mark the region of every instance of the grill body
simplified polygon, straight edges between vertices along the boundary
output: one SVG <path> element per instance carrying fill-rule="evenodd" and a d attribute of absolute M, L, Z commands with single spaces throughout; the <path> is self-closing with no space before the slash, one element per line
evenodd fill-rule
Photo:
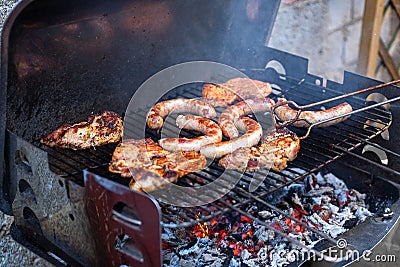
<path fill-rule="evenodd" d="M 0 174 L 1 209 L 15 217 L 14 237 L 27 245 L 34 244 L 38 253 L 59 265 L 65 264 L 98 266 L 128 264 L 145 266 L 161 264 L 160 241 L 160 227 L 174 227 L 160 209 L 159 204 L 147 196 L 127 190 L 126 181 L 105 171 L 113 146 L 107 146 L 88 153 L 78 153 L 48 149 L 38 144 L 39 138 L 63 124 L 83 120 L 91 113 L 107 109 L 123 114 L 136 89 L 153 74 L 174 64 L 196 60 L 209 60 L 224 63 L 241 69 L 250 77 L 271 82 L 279 95 L 286 95 L 293 100 L 308 103 L 304 95 L 320 94 L 323 98 L 375 85 L 380 82 L 362 76 L 345 72 L 343 84 L 324 80 L 307 72 L 308 66 L 307 59 L 265 47 L 264 44 L 275 17 L 279 1 L 184 1 L 95 1 L 21 1 L 6 23 L 2 34 L 2 60 L 0 142 L 0 161 L 4 157 L 4 168 Z M 304 162 L 316 150 L 306 151 L 295 167 L 301 167 L 310 172 L 321 169 L 344 178 L 348 185 L 362 192 L 368 192 L 368 201 L 378 211 L 390 206 L 395 217 L 380 223 L 369 221 L 346 233 L 346 239 L 354 241 L 360 251 L 374 247 L 395 224 L 399 215 L 399 177 L 394 173 L 337 151 L 328 154 L 325 143 L 324 152 L 312 158 L 310 166 Z M 391 114 L 381 118 L 389 127 L 390 140 L 383 139 L 379 131 L 359 128 L 357 119 L 364 123 L 365 117 L 358 117 L 343 130 L 333 131 L 317 130 L 305 147 L 311 149 L 322 140 L 338 139 L 341 146 L 361 156 L 365 144 L 349 137 L 352 133 L 363 139 L 373 138 L 374 142 L 400 154 L 399 118 L 400 110 L 398 103 L 392 103 Z M 388 154 L 388 169 L 400 170 L 400 162 L 392 154 Z M 198 86 L 197 93 L 190 95 L 191 88 L 183 88 L 172 96 L 194 97 L 201 92 Z M 393 86 L 379 91 L 388 98 L 397 96 Z M 278 182 L 268 193 L 272 196 L 288 184 Z M 125 234 L 135 238 L 136 243 L 127 244 L 122 241 Z M 265 68 L 268 62 L 279 62 L 281 69 Z M 358 105 L 365 105 L 366 94 L 352 101 Z M 137 110 L 146 110 L 149 104 L 137 105 Z M 105 226 L 110 227 L 113 236 L 106 236 Z M 188 225 L 195 223 L 189 216 L 183 221 Z M 47 251 L 60 257 L 62 261 L 49 257 Z M 369 237 L 359 232 L 380 233 Z"/>

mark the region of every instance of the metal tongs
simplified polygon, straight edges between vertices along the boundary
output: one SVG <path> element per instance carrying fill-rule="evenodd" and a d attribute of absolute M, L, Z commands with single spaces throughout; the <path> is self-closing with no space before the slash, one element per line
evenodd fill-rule
<path fill-rule="evenodd" d="M 296 102 L 288 100 L 280 102 L 274 105 L 271 110 L 272 116 L 275 124 L 275 128 L 278 129 L 286 127 L 291 125 L 298 121 L 305 121 L 309 125 L 307 131 L 305 135 L 298 138 L 303 139 L 308 137 L 312 129 L 313 128 L 319 125 L 364 111 L 387 104 L 393 102 L 400 100 L 400 96 L 390 99 L 371 105 L 337 116 L 327 119 L 312 123 L 306 120 L 307 119 L 300 118 L 300 114 L 304 111 L 308 109 L 316 106 L 321 105 L 334 101 L 339 100 L 359 94 L 371 91 L 389 86 L 395 84 L 400 83 L 400 80 L 397 80 L 381 84 L 346 94 L 324 100 L 306 105 L 300 106 Z M 285 105 L 289 105 L 289 104 L 295 107 L 297 111 L 295 118 L 281 123 L 277 123 L 279 120 L 275 112 L 276 108 Z"/>

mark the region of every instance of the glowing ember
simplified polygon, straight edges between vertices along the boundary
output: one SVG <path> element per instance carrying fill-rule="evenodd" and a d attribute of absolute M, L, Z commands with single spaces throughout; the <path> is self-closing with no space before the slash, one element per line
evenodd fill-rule
<path fill-rule="evenodd" d="M 209 238 L 209 228 L 207 224 L 207 222 L 203 223 L 198 222 L 196 225 L 194 231 L 193 229 L 193 234 L 198 237 L 201 238 Z M 196 214 L 196 219 L 199 220 L 199 218 Z"/>
<path fill-rule="evenodd" d="M 308 246 L 312 247 L 320 240 L 319 236 L 307 229 L 304 225 L 317 229 L 333 237 L 337 236 L 348 230 L 346 222 L 350 220 L 355 220 L 354 225 L 371 215 L 364 202 L 365 196 L 357 191 L 348 189 L 344 182 L 330 174 L 323 175 L 319 174 L 306 178 L 305 184 L 293 184 L 282 197 L 272 204 L 279 206 L 290 218 L 271 210 L 253 205 L 243 208 L 250 216 L 257 217 L 259 221 L 254 221 L 248 217 L 235 211 L 214 217 L 207 222 L 199 222 L 200 218 L 207 215 L 203 209 L 195 218 L 199 221 L 194 225 L 184 229 L 164 230 L 163 239 L 164 266 L 285 266 L 294 260 L 288 256 L 292 250 L 302 250 L 260 223 L 260 221 Z"/>

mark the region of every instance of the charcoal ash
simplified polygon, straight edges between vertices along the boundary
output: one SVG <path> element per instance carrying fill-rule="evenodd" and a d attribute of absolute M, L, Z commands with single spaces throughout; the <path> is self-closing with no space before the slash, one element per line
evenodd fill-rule
<path fill-rule="evenodd" d="M 205 222 L 191 228 L 167 230 L 162 237 L 170 248 L 165 250 L 164 257 L 164 266 L 285 266 L 295 261 L 294 255 L 298 255 L 306 251 L 304 248 L 299 247 L 269 228 L 236 212 L 215 217 L 209 222 Z M 342 180 L 330 173 L 324 174 L 318 173 L 306 176 L 303 182 L 295 183 L 264 198 L 264 200 L 274 204 L 285 213 L 307 225 L 336 238 L 345 232 L 373 215 L 365 203 L 366 195 L 348 187 Z M 297 222 L 278 212 L 252 203 L 243 210 L 289 237 L 296 240 L 311 249 L 323 238 Z M 287 175 L 300 174 L 302 170 L 296 169 L 292 171 L 287 171 Z M 294 254 L 293 250 L 299 253 Z"/>

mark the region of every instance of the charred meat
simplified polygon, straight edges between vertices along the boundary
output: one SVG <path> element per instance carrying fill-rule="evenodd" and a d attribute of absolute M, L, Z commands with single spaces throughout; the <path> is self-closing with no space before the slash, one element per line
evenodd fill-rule
<path fill-rule="evenodd" d="M 217 84 L 208 83 L 203 86 L 202 95 L 205 100 L 209 103 L 214 106 L 226 106 L 232 103 L 236 100 L 242 100 L 250 98 L 262 98 L 268 96 L 272 92 L 272 88 L 269 83 L 251 79 L 247 78 L 235 78 L 229 80 L 225 83 Z"/>
<path fill-rule="evenodd" d="M 287 167 L 287 162 L 295 159 L 300 148 L 300 141 L 296 134 L 285 128 L 279 129 L 274 132 L 267 135 L 259 146 L 248 148 L 240 148 L 222 158 L 219 162 L 219 165 L 227 169 L 235 169 L 241 171 L 256 171 L 265 168 L 271 168 L 276 171 L 281 171 Z"/>
<path fill-rule="evenodd" d="M 132 177 L 130 184 L 131 188 L 138 191 L 153 191 L 162 187 L 171 182 L 175 182 L 181 177 L 187 174 L 203 169 L 206 165 L 206 158 L 195 151 L 185 152 L 179 152 L 175 153 L 165 150 L 154 142 L 152 139 L 145 139 L 139 140 L 129 139 L 121 142 L 114 151 L 109 169 L 109 172 L 120 173 L 122 177 Z"/>
<path fill-rule="evenodd" d="M 41 139 L 40 142 L 50 147 L 65 148 L 76 150 L 88 149 L 88 148 L 100 146 L 111 143 L 116 143 L 121 139 L 123 132 L 123 121 L 119 115 L 110 111 L 106 111 L 100 114 L 95 114 L 88 117 L 87 121 L 73 124 L 67 124 L 62 126 L 47 136 Z"/>

